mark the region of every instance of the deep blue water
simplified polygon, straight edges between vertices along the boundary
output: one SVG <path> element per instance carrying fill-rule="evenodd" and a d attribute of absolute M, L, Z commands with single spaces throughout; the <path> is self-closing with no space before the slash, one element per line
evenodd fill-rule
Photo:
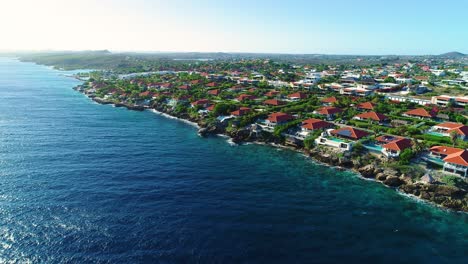
<path fill-rule="evenodd" d="M 79 82 L 47 67 L 0 58 L 0 261 L 44 263 L 79 262 L 112 263 L 132 262 L 169 263 L 313 263 L 323 262 L 372 263 L 376 262 L 439 263 L 468 263 L 468 215 L 450 212 L 410 199 L 376 183 L 362 180 L 352 173 L 318 165 L 297 153 L 258 145 L 231 146 L 222 138 L 203 139 L 197 136 L 195 127 L 148 112 L 137 112 L 96 104 L 70 88 Z"/>

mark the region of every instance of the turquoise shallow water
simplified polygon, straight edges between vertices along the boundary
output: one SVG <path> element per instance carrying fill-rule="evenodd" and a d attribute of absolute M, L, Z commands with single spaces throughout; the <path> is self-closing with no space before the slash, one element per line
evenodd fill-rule
<path fill-rule="evenodd" d="M 96 104 L 71 89 L 78 82 L 46 67 L 0 58 L 0 262 L 8 261 L 42 263 L 84 262 L 99 263 L 135 262 L 140 263 L 333 263 L 340 262 L 355 263 L 393 262 L 421 263 L 467 263 L 468 219 L 466 215 L 446 211 L 412 200 L 376 183 L 362 180 L 353 174 L 316 164 L 297 153 L 259 145 L 231 146 L 222 138 L 200 139 L 191 125 L 148 112 L 137 112 Z"/>

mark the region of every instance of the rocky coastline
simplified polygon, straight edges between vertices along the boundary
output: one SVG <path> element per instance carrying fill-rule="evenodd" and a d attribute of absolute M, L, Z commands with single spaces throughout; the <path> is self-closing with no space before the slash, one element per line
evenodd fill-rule
<path fill-rule="evenodd" d="M 285 144 L 281 142 L 277 142 L 263 133 L 254 132 L 253 129 L 227 129 L 226 125 L 219 122 L 215 123 L 208 123 L 202 118 L 193 118 L 185 113 L 180 114 L 175 112 L 169 107 L 163 104 L 154 104 L 149 107 L 127 105 L 127 104 L 111 102 L 95 97 L 91 99 L 100 104 L 113 104 L 117 107 L 125 107 L 130 110 L 142 111 L 146 109 L 151 109 L 160 113 L 196 124 L 198 127 L 198 134 L 203 137 L 214 135 L 227 135 L 234 143 L 239 144 L 249 142 L 285 147 L 300 152 L 313 159 L 324 164 L 342 169 L 347 169 L 358 173 L 364 178 L 373 180 L 381 183 L 402 193 L 431 203 L 438 206 L 448 209 L 461 212 L 468 212 L 468 191 L 457 187 L 445 185 L 441 183 L 431 183 L 416 181 L 410 175 L 406 175 L 397 169 L 385 168 L 376 160 L 371 164 L 363 164 L 357 159 L 344 155 L 335 155 L 326 149 L 318 148 L 308 150 L 300 146 L 292 144 Z"/>

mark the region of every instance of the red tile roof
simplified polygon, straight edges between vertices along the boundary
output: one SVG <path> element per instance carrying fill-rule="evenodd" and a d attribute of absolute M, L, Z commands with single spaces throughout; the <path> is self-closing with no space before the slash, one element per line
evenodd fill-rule
<path fill-rule="evenodd" d="M 336 98 L 337 97 L 327 97 L 329 98 L 325 98 L 320 101 L 323 103 L 328 103 L 330 104 L 334 103 L 338 101 Z"/>
<path fill-rule="evenodd" d="M 468 151 L 464 150 L 461 150 L 461 151 L 451 154 L 444 158 L 445 163 L 446 162 L 464 166 L 468 166 Z"/>
<path fill-rule="evenodd" d="M 456 153 L 462 151 L 462 149 L 452 147 L 442 146 L 434 146 L 430 148 L 430 151 L 434 153 L 448 155 Z"/>
<path fill-rule="evenodd" d="M 338 113 L 343 112 L 343 110 L 339 108 L 328 106 L 327 107 L 323 107 L 318 110 L 317 109 L 317 114 L 318 113 L 322 115 L 330 115 Z"/>
<path fill-rule="evenodd" d="M 271 97 L 272 96 L 276 96 L 274 95 L 279 94 L 279 91 L 270 91 L 266 93 L 265 96 Z"/>
<path fill-rule="evenodd" d="M 304 99 L 308 98 L 307 97 L 307 94 L 301 92 L 297 92 L 289 95 L 287 96 L 291 99 L 295 98 Z"/>
<path fill-rule="evenodd" d="M 248 100 L 252 100 L 256 98 L 254 95 L 242 94 L 237 98 L 240 101 Z"/>
<path fill-rule="evenodd" d="M 468 103 L 468 98 L 455 98 L 455 101 L 458 102 Z"/>
<path fill-rule="evenodd" d="M 365 131 L 359 130 L 352 127 L 345 127 L 331 131 L 331 133 L 332 135 L 339 136 L 356 140 L 364 137 L 369 135 L 371 133 L 369 133 Z"/>
<path fill-rule="evenodd" d="M 285 122 L 293 119 L 293 116 L 285 113 L 279 112 L 275 112 L 277 113 L 273 113 L 268 116 L 267 120 L 273 123 Z"/>
<path fill-rule="evenodd" d="M 241 107 L 241 108 L 235 111 L 231 112 L 231 115 L 240 116 L 242 116 L 248 113 L 248 111 L 249 113 L 251 109 L 247 107 Z"/>
<path fill-rule="evenodd" d="M 383 148 L 397 151 L 401 151 L 405 149 L 410 148 L 412 145 L 412 141 L 406 138 L 401 138 L 396 140 L 395 140 L 383 145 Z"/>
<path fill-rule="evenodd" d="M 453 131 L 455 131 L 458 135 L 467 136 L 468 136 L 468 126 L 467 126 L 463 124 L 448 122 L 447 122 L 436 125 L 438 127 L 448 128 L 447 132 L 450 133 Z"/>
<path fill-rule="evenodd" d="M 357 105 L 357 108 L 360 109 L 373 110 L 375 106 L 375 104 L 371 102 L 363 102 L 365 103 L 361 103 Z"/>
<path fill-rule="evenodd" d="M 411 116 L 427 117 L 431 118 L 435 116 L 433 113 L 429 113 L 426 109 L 422 108 L 418 108 L 416 109 L 410 110 L 404 113 Z"/>
<path fill-rule="evenodd" d="M 267 100 L 263 102 L 264 104 L 276 106 L 283 105 L 286 103 L 277 99 L 270 99 L 268 100 Z"/>
<path fill-rule="evenodd" d="M 310 130 L 314 130 L 332 127 L 335 125 L 333 124 L 319 119 L 311 118 L 310 119 L 304 120 L 302 123 L 302 128 L 305 128 Z"/>
<path fill-rule="evenodd" d="M 177 88 L 184 90 L 189 90 L 190 88 L 190 86 L 186 85 L 182 85 Z"/>
<path fill-rule="evenodd" d="M 195 101 L 191 103 L 193 106 L 198 105 L 202 105 L 209 104 L 210 102 L 210 100 L 206 99 L 202 99 Z"/>
<path fill-rule="evenodd" d="M 381 122 L 382 121 L 388 120 L 388 117 L 382 114 L 374 112 L 366 112 L 355 116 L 362 119 L 370 119 L 372 120 Z"/>
<path fill-rule="evenodd" d="M 211 82 L 206 85 L 208 87 L 215 87 L 218 85 L 214 82 Z"/>
<path fill-rule="evenodd" d="M 208 94 L 215 95 L 215 96 L 219 95 L 220 91 L 219 89 L 213 89 L 215 90 L 210 90 L 209 89 Z"/>

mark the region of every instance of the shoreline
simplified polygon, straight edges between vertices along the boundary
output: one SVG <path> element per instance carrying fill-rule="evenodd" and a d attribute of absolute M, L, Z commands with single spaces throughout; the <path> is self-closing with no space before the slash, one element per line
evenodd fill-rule
<path fill-rule="evenodd" d="M 410 199 L 437 207 L 437 208 L 457 213 L 468 213 L 468 209 L 460 205 L 463 201 L 457 198 L 452 199 L 450 195 L 448 203 L 453 201 L 456 204 L 447 203 L 443 204 L 443 202 L 439 203 L 433 200 L 424 198 L 416 195 L 423 192 L 427 192 L 433 195 L 435 191 L 430 191 L 425 189 L 435 189 L 430 187 L 438 186 L 438 188 L 452 188 L 450 187 L 439 187 L 446 185 L 427 184 L 416 182 L 407 183 L 403 173 L 398 173 L 395 175 L 389 175 L 382 180 L 378 176 L 385 172 L 382 168 L 374 167 L 368 170 L 370 165 L 360 166 L 355 166 L 352 160 L 342 161 L 333 156 L 329 156 L 319 152 L 313 152 L 305 149 L 283 144 L 279 144 L 274 142 L 267 142 L 256 140 L 236 140 L 233 136 L 226 133 L 225 131 L 221 133 L 209 131 L 205 134 L 199 133 L 203 129 L 207 129 L 200 122 L 202 120 L 191 120 L 172 115 L 154 108 L 134 109 L 124 104 L 118 104 L 118 106 L 113 102 L 103 101 L 97 98 L 93 98 L 80 91 L 78 91 L 98 104 L 111 104 L 116 107 L 124 106 L 129 110 L 140 111 L 148 110 L 155 114 L 162 116 L 166 118 L 180 121 L 198 129 L 198 134 L 202 137 L 215 136 L 227 139 L 227 143 L 233 146 L 237 146 L 245 144 L 255 144 L 273 147 L 279 149 L 286 149 L 300 153 L 315 163 L 335 169 L 339 171 L 347 171 L 351 172 L 361 179 L 375 182 L 383 185 Z M 416 192 L 407 191 L 416 189 Z"/>

